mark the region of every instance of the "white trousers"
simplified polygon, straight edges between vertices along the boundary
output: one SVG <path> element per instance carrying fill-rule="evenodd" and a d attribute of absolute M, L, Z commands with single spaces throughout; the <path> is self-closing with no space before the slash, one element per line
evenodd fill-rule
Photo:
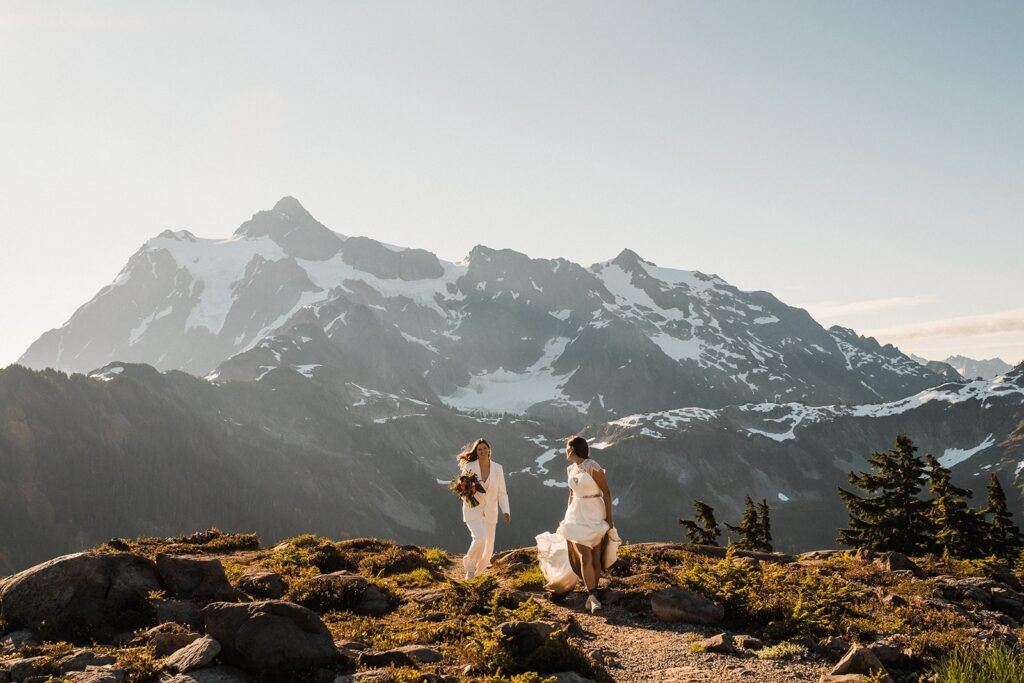
<path fill-rule="evenodd" d="M 471 533 L 472 541 L 463 562 L 466 573 L 470 576 L 475 576 L 481 573 L 489 566 L 494 547 L 497 523 L 497 515 L 490 518 L 479 518 L 467 521 L 466 524 Z"/>

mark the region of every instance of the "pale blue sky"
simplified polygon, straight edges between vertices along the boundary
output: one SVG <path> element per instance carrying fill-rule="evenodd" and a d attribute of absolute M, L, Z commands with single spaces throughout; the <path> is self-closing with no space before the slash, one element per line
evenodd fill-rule
<path fill-rule="evenodd" d="M 202 236 L 227 236 L 252 213 L 291 193 L 330 228 L 460 259 L 477 243 L 592 264 L 629 247 L 659 265 L 713 272 L 742 288 L 769 290 L 788 303 L 807 306 L 824 324 L 841 323 L 931 358 L 956 353 L 1021 361 L 1024 353 L 1024 51 L 1024 4 L 1007 2 L 605 3 L 594 2 L 54 3 L 8 1 L 0 5 L 0 293 L 0 366 L 12 362 L 41 331 L 58 325 L 112 278 L 144 240 L 166 228 L 187 228 Z"/>

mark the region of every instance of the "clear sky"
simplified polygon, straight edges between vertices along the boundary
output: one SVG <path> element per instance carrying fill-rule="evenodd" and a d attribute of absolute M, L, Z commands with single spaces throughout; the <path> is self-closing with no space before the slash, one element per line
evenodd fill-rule
<path fill-rule="evenodd" d="M 512 2 L 25 2 L 0 4 L 0 366 L 12 362 L 43 330 L 56 327 L 111 279 L 143 241 L 168 227 L 208 237 L 227 236 L 248 216 L 291 193 L 330 228 L 460 259 L 477 243 L 591 264 L 630 248 L 659 265 L 715 273 L 741 288 L 768 290 L 787 303 L 807 307 L 822 323 L 846 325 L 932 359 L 955 353 L 1019 362 L 1024 349 L 1024 2 L 997 2 Z"/>

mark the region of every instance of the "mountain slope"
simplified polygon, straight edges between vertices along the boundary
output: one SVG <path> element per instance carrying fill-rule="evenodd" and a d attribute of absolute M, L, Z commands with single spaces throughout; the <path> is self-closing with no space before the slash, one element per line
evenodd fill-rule
<path fill-rule="evenodd" d="M 114 536 L 181 533 L 192 528 L 253 529 L 269 540 L 306 531 L 335 535 L 383 535 L 457 550 L 467 541 L 457 503 L 443 483 L 454 474 L 457 447 L 481 435 L 488 437 L 507 472 L 514 523 L 500 530 L 499 546 L 530 545 L 535 534 L 555 527 L 565 506 L 564 439 L 578 427 L 564 422 L 526 417 L 473 417 L 405 393 L 391 393 L 353 382 L 337 368 L 270 368 L 258 382 L 207 382 L 176 371 L 161 373 L 146 365 L 113 364 L 88 377 L 12 366 L 0 372 L 0 518 L 0 572 Z M 609 471 L 619 532 L 630 541 L 665 539 L 681 534 L 675 518 L 689 513 L 691 499 L 700 498 L 716 507 L 719 519 L 736 520 L 744 495 L 770 499 L 777 548 L 791 551 L 833 545 L 835 529 L 846 521 L 835 490 L 849 471 L 862 468 L 870 451 L 887 448 L 898 431 L 909 432 L 920 446 L 953 468 L 955 480 L 984 494 L 985 474 L 999 471 L 1015 511 L 1021 510 L 1014 488 L 1024 455 L 1024 364 L 1002 379 L 945 385 L 898 401 L 875 405 L 813 407 L 798 403 L 752 404 L 713 409 L 685 408 L 598 422 L 582 431 L 594 443 L 594 457 Z"/>
<path fill-rule="evenodd" d="M 20 362 L 30 367 L 85 372 L 113 361 L 140 362 L 222 380 L 257 381 L 274 367 L 332 367 L 359 384 L 381 374 L 379 389 L 394 393 L 403 389 L 467 412 L 533 414 L 562 419 L 600 419 L 691 405 L 714 407 L 765 400 L 822 403 L 852 403 L 898 398 L 944 381 L 942 376 L 909 360 L 896 349 L 842 328 L 823 329 L 805 311 L 786 305 L 767 292 L 743 292 L 715 276 L 658 267 L 626 249 L 613 260 L 586 267 L 561 259 L 534 259 L 513 251 L 477 246 L 463 263 L 446 263 L 427 251 L 387 246 L 366 237 L 344 237 L 319 224 L 295 199 L 288 197 L 242 224 L 230 239 L 201 239 L 185 231 L 166 232 L 145 243 L 112 283 L 79 309 L 63 327 L 47 332 L 26 351 Z"/>

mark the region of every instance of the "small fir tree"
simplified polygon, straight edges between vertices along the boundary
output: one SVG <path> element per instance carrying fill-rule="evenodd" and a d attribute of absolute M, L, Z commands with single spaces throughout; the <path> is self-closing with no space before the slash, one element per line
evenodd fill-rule
<path fill-rule="evenodd" d="M 982 510 L 982 515 L 992 515 L 992 520 L 986 520 L 985 527 L 985 534 L 987 542 L 987 552 L 1004 559 L 1011 560 L 1017 556 L 1024 542 L 1020 529 L 1012 520 L 1012 514 L 1008 508 L 1005 493 L 995 473 L 990 475 L 988 486 L 988 499 L 986 505 Z"/>
<path fill-rule="evenodd" d="M 717 546 L 721 531 L 715 518 L 713 508 L 705 502 L 694 499 L 693 504 L 696 520 L 679 519 L 679 523 L 683 526 L 691 543 Z"/>
<path fill-rule="evenodd" d="M 760 546 L 756 549 L 765 552 L 773 552 L 769 506 L 765 498 L 757 506 L 759 521 L 759 535 L 758 540 Z"/>
<path fill-rule="evenodd" d="M 849 526 L 838 531 L 838 542 L 849 546 L 884 551 L 890 550 L 909 554 L 918 553 L 928 548 L 929 521 L 926 515 L 931 502 L 917 498 L 924 479 L 924 463 L 916 453 L 916 449 L 908 435 L 902 434 L 896 436 L 894 447 L 884 452 L 873 452 L 868 460 L 873 472 L 849 473 L 848 480 L 867 495 L 861 495 L 839 487 L 838 494 L 848 508 Z"/>
<path fill-rule="evenodd" d="M 933 496 L 928 514 L 933 534 L 933 543 L 932 550 L 938 554 L 948 555 L 959 558 L 977 558 L 986 556 L 986 536 L 984 532 L 983 519 L 966 501 L 972 496 L 971 490 L 958 487 L 951 483 L 951 473 L 949 469 L 942 466 L 934 456 L 930 454 L 926 456 L 928 465 L 929 489 Z"/>
<path fill-rule="evenodd" d="M 739 540 L 733 544 L 737 549 L 748 550 L 758 550 L 762 544 L 761 537 L 762 529 L 760 516 L 754 503 L 748 494 L 746 498 L 746 504 L 742 517 L 737 525 L 726 523 L 726 527 L 733 532 L 739 534 Z"/>

